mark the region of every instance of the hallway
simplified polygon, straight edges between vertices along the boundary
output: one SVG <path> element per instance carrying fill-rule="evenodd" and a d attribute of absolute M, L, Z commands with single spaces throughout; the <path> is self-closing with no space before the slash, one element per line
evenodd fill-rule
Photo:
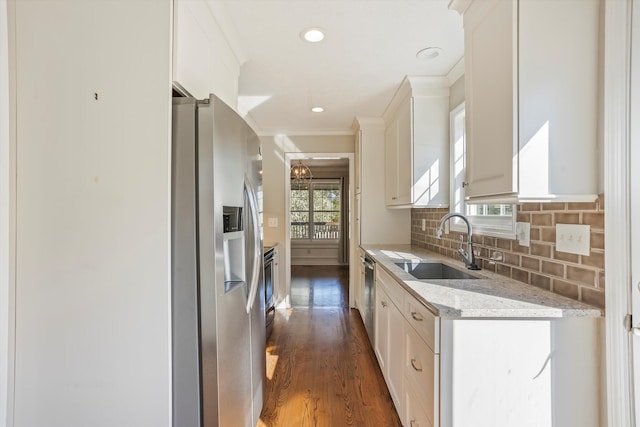
<path fill-rule="evenodd" d="M 358 312 L 348 308 L 348 268 L 335 266 L 294 266 L 292 270 L 291 300 L 292 308 L 288 310 L 277 310 L 274 330 L 267 343 L 267 382 L 265 402 L 259 425 L 266 427 L 288 427 L 397 426 L 401 425 L 368 339 Z"/>

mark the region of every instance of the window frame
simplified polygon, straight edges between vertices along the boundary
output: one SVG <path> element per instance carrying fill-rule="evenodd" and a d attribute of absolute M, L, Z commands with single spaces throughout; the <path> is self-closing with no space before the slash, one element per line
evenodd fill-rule
<path fill-rule="evenodd" d="M 511 204 L 512 210 L 511 215 L 467 215 L 469 205 L 491 205 L 496 203 L 467 203 L 465 195 L 464 182 L 466 178 L 466 115 L 465 102 L 463 101 L 450 111 L 450 130 L 449 134 L 450 144 L 450 212 L 464 213 L 472 226 L 474 234 L 516 240 L 516 218 L 517 208 L 515 204 Z M 452 218 L 445 226 L 445 232 L 453 231 L 467 233 L 467 228 L 461 219 Z M 461 155 L 456 158 L 456 149 L 455 145 L 461 136 L 463 146 Z M 462 162 L 462 178 L 456 179 L 456 161 Z M 463 119 L 459 120 L 462 114 Z"/>
<path fill-rule="evenodd" d="M 309 183 L 308 196 L 308 237 L 302 238 L 293 237 L 293 233 L 291 233 L 291 241 L 299 242 L 328 243 L 334 244 L 338 242 L 342 239 L 343 227 L 343 205 L 343 188 L 341 179 L 334 179 L 325 178 L 321 179 L 314 179 Z M 338 199 L 340 204 L 338 210 L 316 210 L 313 201 L 313 192 L 316 191 L 314 187 L 319 184 L 335 184 L 339 193 Z M 315 233 L 315 227 L 314 214 L 325 212 L 337 213 L 339 216 L 338 238 L 317 238 L 313 237 Z M 291 200 L 291 191 L 296 190 L 292 184 L 289 190 L 290 192 L 289 197 Z M 290 220 L 293 212 L 291 205 L 289 211 Z M 291 219 L 289 225 L 291 228 Z M 294 211 L 297 212 L 304 212 L 302 211 Z"/>

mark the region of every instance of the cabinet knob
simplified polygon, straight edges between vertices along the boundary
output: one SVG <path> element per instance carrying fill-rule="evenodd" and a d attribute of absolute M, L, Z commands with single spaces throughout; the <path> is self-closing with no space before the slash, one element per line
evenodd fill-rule
<path fill-rule="evenodd" d="M 410 427 L 419 427 L 419 425 L 415 420 L 411 420 L 410 423 Z"/>
<path fill-rule="evenodd" d="M 394 196 L 393 198 L 392 196 L 392 200 L 396 200 L 398 198 Z"/>
<path fill-rule="evenodd" d="M 423 369 L 418 365 L 416 359 L 412 358 L 411 360 L 411 364 L 414 370 L 418 372 L 422 372 Z"/>
<path fill-rule="evenodd" d="M 419 321 L 423 321 L 424 319 L 419 313 L 415 312 L 411 312 L 411 315 L 414 320 Z"/>
<path fill-rule="evenodd" d="M 469 184 L 469 183 L 465 181 L 466 182 L 462 182 L 462 187 L 464 188 L 470 185 Z"/>
<path fill-rule="evenodd" d="M 381 301 L 381 303 L 382 307 L 386 308 L 388 305 L 386 301 Z"/>

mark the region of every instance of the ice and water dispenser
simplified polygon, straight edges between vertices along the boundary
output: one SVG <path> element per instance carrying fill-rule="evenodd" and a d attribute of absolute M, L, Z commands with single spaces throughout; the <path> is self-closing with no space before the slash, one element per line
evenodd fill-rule
<path fill-rule="evenodd" d="M 223 206 L 223 232 L 224 272 L 225 292 L 229 292 L 237 286 L 245 283 L 245 265 L 244 260 L 245 256 L 244 239 L 243 208 L 239 207 Z"/>

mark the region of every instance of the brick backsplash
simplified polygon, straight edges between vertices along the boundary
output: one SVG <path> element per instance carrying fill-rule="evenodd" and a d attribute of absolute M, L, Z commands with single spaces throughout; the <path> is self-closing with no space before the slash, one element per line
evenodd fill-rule
<path fill-rule="evenodd" d="M 531 239 L 529 247 L 519 245 L 517 240 L 513 240 L 477 235 L 472 236 L 478 264 L 484 269 L 578 300 L 603 308 L 605 304 L 604 241 L 604 198 L 601 194 L 595 203 L 524 203 L 517 205 L 517 221 L 531 223 Z M 466 233 L 453 232 L 444 235 L 442 240 L 436 239 L 434 235 L 441 217 L 448 213 L 448 209 L 415 208 L 411 214 L 411 241 L 413 245 L 428 249 L 454 259 L 460 260 L 457 250 L 460 245 L 460 236 L 466 237 Z M 557 251 L 555 245 L 555 224 L 586 224 L 591 226 L 591 248 L 589 256 L 565 253 Z M 426 219 L 426 230 L 422 231 L 422 219 Z"/>

